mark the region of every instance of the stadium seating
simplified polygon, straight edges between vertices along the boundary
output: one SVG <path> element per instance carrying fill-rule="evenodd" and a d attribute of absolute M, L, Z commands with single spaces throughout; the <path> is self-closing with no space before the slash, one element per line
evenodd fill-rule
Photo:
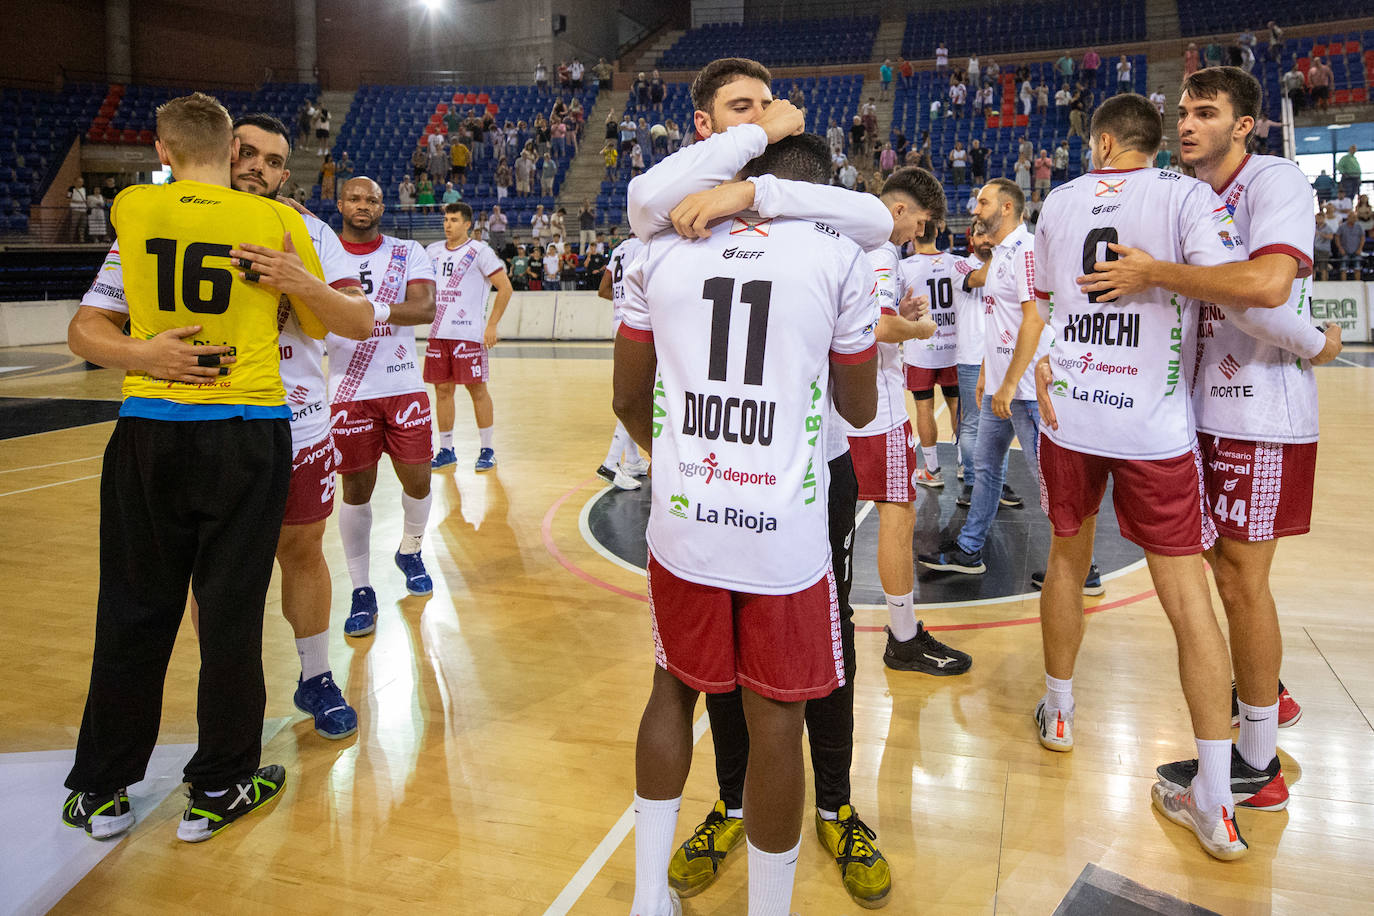
<path fill-rule="evenodd" d="M 699 67 L 718 57 L 739 56 L 754 59 L 768 66 L 861 63 L 869 59 L 879 22 L 876 17 L 859 18 L 775 21 L 748 23 L 716 23 L 692 29 L 678 39 L 659 59 L 661 69 L 686 69 Z"/>
<path fill-rule="evenodd" d="M 981 56 L 1027 51 L 1085 47 L 1094 45 L 1141 41 L 1145 39 L 1145 3 L 1141 0 L 1118 3 L 1107 0 L 1046 0 L 1042 2 L 1021 3 L 987 7 L 961 7 L 908 14 L 903 41 L 902 55 L 913 60 L 934 58 L 936 48 L 943 42 L 953 59 L 966 58 L 973 52 Z"/>
<path fill-rule="evenodd" d="M 1332 69 L 1333 82 L 1330 105 L 1361 104 L 1368 102 L 1370 86 L 1374 86 L 1374 29 L 1361 32 L 1337 33 L 1289 40 L 1285 42 L 1281 61 L 1271 63 L 1268 58 L 1268 42 L 1261 42 L 1255 48 L 1256 64 L 1253 72 L 1263 86 L 1266 111 L 1272 119 L 1278 120 L 1280 103 L 1280 78 L 1289 68 L 1295 59 L 1300 70 L 1306 74 L 1314 57 L 1322 57 Z"/>
<path fill-rule="evenodd" d="M 441 214 L 404 214 L 399 211 L 398 187 L 403 177 L 411 172 L 410 156 L 429 128 L 451 104 L 463 115 L 476 108 L 491 112 L 499 123 L 524 121 L 531 126 L 538 115 L 548 116 L 556 96 L 539 93 L 535 87 L 526 85 L 440 86 L 365 85 L 359 88 L 353 105 L 333 145 L 336 160 L 346 150 L 355 164 L 355 174 L 373 177 L 382 187 L 388 209 L 383 219 L 383 228 L 425 229 L 438 232 L 442 222 Z M 485 154 L 474 159 L 467 169 L 465 182 L 460 189 L 464 200 L 480 215 L 498 201 L 494 181 L 497 162 Z M 551 211 L 572 156 L 571 141 L 562 157 L 554 156 L 559 166 L 553 196 L 510 196 L 500 201 L 512 227 L 525 227 L 538 204 Z M 587 113 L 594 107 L 598 89 L 593 85 L 574 94 Z M 316 185 L 315 198 L 306 204 L 314 212 L 325 214 L 332 208 L 320 202 Z M 599 125 L 587 125 L 587 141 L 599 144 Z M 534 137 L 532 126 L 520 132 L 519 145 Z M 514 168 L 514 153 L 508 153 L 509 164 Z M 337 229 L 340 219 L 336 212 L 332 217 Z"/>
<path fill-rule="evenodd" d="M 73 83 L 59 92 L 24 89 L 0 89 L 0 234 L 25 234 L 28 230 L 30 206 L 41 199 L 76 136 L 90 120 L 107 88 L 101 84 Z"/>
<path fill-rule="evenodd" d="M 1305 0 L 1301 3 L 1293 3 L 1286 0 L 1207 0 L 1207 2 L 1178 4 L 1179 23 L 1183 36 L 1194 36 L 1233 32 L 1250 29 L 1258 35 L 1269 20 L 1275 20 L 1281 27 L 1346 19 L 1359 15 L 1361 4 L 1353 4 L 1339 0 Z M 1368 16 L 1368 6 L 1363 10 Z"/>
<path fill-rule="evenodd" d="M 87 142 L 107 143 L 152 144 L 156 125 L 156 108 L 170 99 L 189 94 L 193 89 L 186 87 L 173 87 L 111 84 L 98 110 L 85 129 Z M 250 113 L 264 113 L 276 116 L 290 126 L 294 125 L 299 111 L 307 99 L 318 94 L 318 85 L 305 83 L 265 83 L 256 90 L 209 90 L 235 117 Z"/>

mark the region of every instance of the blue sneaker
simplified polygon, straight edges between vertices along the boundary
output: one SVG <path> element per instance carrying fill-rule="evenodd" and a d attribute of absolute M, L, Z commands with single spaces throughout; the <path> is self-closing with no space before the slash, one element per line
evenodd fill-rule
<path fill-rule="evenodd" d="M 395 562 L 398 568 L 406 575 L 406 588 L 409 594 L 416 596 L 430 595 L 433 590 L 432 579 L 427 573 L 419 553 L 409 554 L 404 554 L 398 551 L 395 555 Z"/>
<path fill-rule="evenodd" d="M 378 607 L 374 590 L 370 587 L 363 587 L 353 590 L 350 614 L 345 620 L 344 629 L 346 636 L 359 637 L 370 635 L 375 629 Z"/>
<path fill-rule="evenodd" d="M 316 734 L 328 739 L 342 739 L 353 735 L 357 730 L 357 713 L 347 702 L 332 677 L 332 671 L 306 681 L 299 681 L 293 698 L 294 704 L 300 711 L 313 716 Z"/>
<path fill-rule="evenodd" d="M 432 469 L 437 469 L 456 464 L 457 459 L 454 449 L 450 448 L 440 448 L 436 453 L 431 463 Z"/>
<path fill-rule="evenodd" d="M 496 462 L 493 448 L 482 448 L 475 463 L 475 470 L 479 472 L 486 471 L 494 468 Z"/>

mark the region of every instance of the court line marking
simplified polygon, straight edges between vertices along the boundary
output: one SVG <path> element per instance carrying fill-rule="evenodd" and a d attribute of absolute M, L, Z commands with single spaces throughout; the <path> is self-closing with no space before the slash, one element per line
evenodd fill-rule
<path fill-rule="evenodd" d="M 631 563 L 620 557 L 600 543 L 591 530 L 589 519 L 592 506 L 613 487 L 609 484 L 593 494 L 584 504 L 578 518 L 578 527 L 583 539 L 596 553 L 609 562 L 641 577 L 647 578 L 646 570 Z"/>
<path fill-rule="evenodd" d="M 552 533 L 552 522 L 558 510 L 575 494 L 584 486 L 599 478 L 595 474 L 581 481 L 556 500 L 547 511 L 541 523 L 541 538 L 546 549 L 560 565 L 579 579 L 619 595 L 647 603 L 647 596 L 609 583 L 587 572 L 569 560 L 558 548 Z"/>
<path fill-rule="evenodd" d="M 102 475 L 99 473 L 91 475 L 22 489 L 0 493 L 0 497 L 20 494 L 62 485 L 72 483 L 98 478 Z"/>
<path fill-rule="evenodd" d="M 103 458 L 103 455 L 95 455 L 84 458 L 73 459 L 45 464 L 5 469 L 0 469 L 0 474 L 41 469 Z"/>
<path fill-rule="evenodd" d="M 633 828 L 634 806 L 632 802 L 565 886 L 559 895 L 544 912 L 543 916 L 565 916 L 579 899 Z M 699 742 L 709 728 L 709 718 L 704 712 L 693 725 L 693 748 Z"/>

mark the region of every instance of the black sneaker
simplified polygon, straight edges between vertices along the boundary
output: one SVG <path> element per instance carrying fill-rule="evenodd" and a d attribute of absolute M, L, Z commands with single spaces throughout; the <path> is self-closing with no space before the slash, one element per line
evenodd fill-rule
<path fill-rule="evenodd" d="M 85 793 L 74 791 L 69 795 L 62 808 L 62 821 L 69 826 L 82 829 L 95 839 L 106 839 L 122 834 L 133 826 L 135 817 L 130 807 L 127 789 L 122 788 L 112 793 Z"/>
<path fill-rule="evenodd" d="M 987 570 L 979 551 L 968 553 L 959 548 L 957 542 L 952 541 L 942 545 L 939 553 L 918 555 L 917 559 L 920 564 L 932 570 L 956 572 L 966 574 L 982 574 Z"/>
<path fill-rule="evenodd" d="M 960 495 L 956 499 L 956 506 L 966 508 L 971 507 L 971 499 L 973 490 L 972 486 L 965 484 Z"/>
<path fill-rule="evenodd" d="M 188 804 L 177 830 L 178 839 L 189 842 L 201 842 L 210 838 L 240 817 L 267 804 L 279 795 L 286 782 L 286 771 L 281 765 L 269 765 L 259 769 L 250 776 L 233 784 L 224 795 L 212 797 L 192 787 L 188 792 Z"/>
<path fill-rule="evenodd" d="M 898 641 L 888 627 L 884 628 L 887 633 L 887 644 L 883 657 L 884 665 L 895 670 L 920 672 L 936 676 L 949 676 L 963 674 L 971 668 L 971 657 L 938 641 L 925 629 L 922 622 L 918 621 L 917 634 L 906 642 Z"/>
<path fill-rule="evenodd" d="M 1276 755 L 1265 769 L 1261 769 L 1250 766 L 1241 755 L 1237 746 L 1232 745 L 1230 784 L 1233 801 L 1236 805 L 1263 811 L 1278 811 L 1286 808 L 1289 798 L 1279 759 Z M 1162 765 L 1155 769 L 1160 780 L 1180 788 L 1188 788 L 1197 775 L 1198 759 L 1189 759 Z"/>
<path fill-rule="evenodd" d="M 1099 567 L 1093 563 L 1085 579 L 1082 592 L 1084 596 L 1095 597 L 1103 595 L 1105 591 L 1105 587 L 1102 582 Z M 1037 590 L 1042 590 L 1046 573 L 1043 569 L 1032 573 L 1030 577 L 1032 587 Z"/>
<path fill-rule="evenodd" d="M 999 499 L 1000 506 L 1015 508 L 1021 508 L 1025 505 L 1023 499 L 1012 490 L 1008 485 L 1004 484 Z"/>

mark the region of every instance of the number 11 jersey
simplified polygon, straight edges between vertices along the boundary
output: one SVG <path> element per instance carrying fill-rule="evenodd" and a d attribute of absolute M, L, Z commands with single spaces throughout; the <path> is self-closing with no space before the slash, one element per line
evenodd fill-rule
<path fill-rule="evenodd" d="M 829 423 L 829 362 L 863 362 L 873 357 L 876 308 L 870 264 L 858 246 L 821 222 L 743 215 L 720 223 L 708 239 L 687 241 L 673 235 L 656 236 L 628 269 L 621 336 L 655 344 L 659 372 L 654 391 L 653 489 L 647 539 L 653 558 L 679 578 L 705 585 L 754 594 L 792 594 L 816 583 L 828 567 L 826 428 Z"/>

